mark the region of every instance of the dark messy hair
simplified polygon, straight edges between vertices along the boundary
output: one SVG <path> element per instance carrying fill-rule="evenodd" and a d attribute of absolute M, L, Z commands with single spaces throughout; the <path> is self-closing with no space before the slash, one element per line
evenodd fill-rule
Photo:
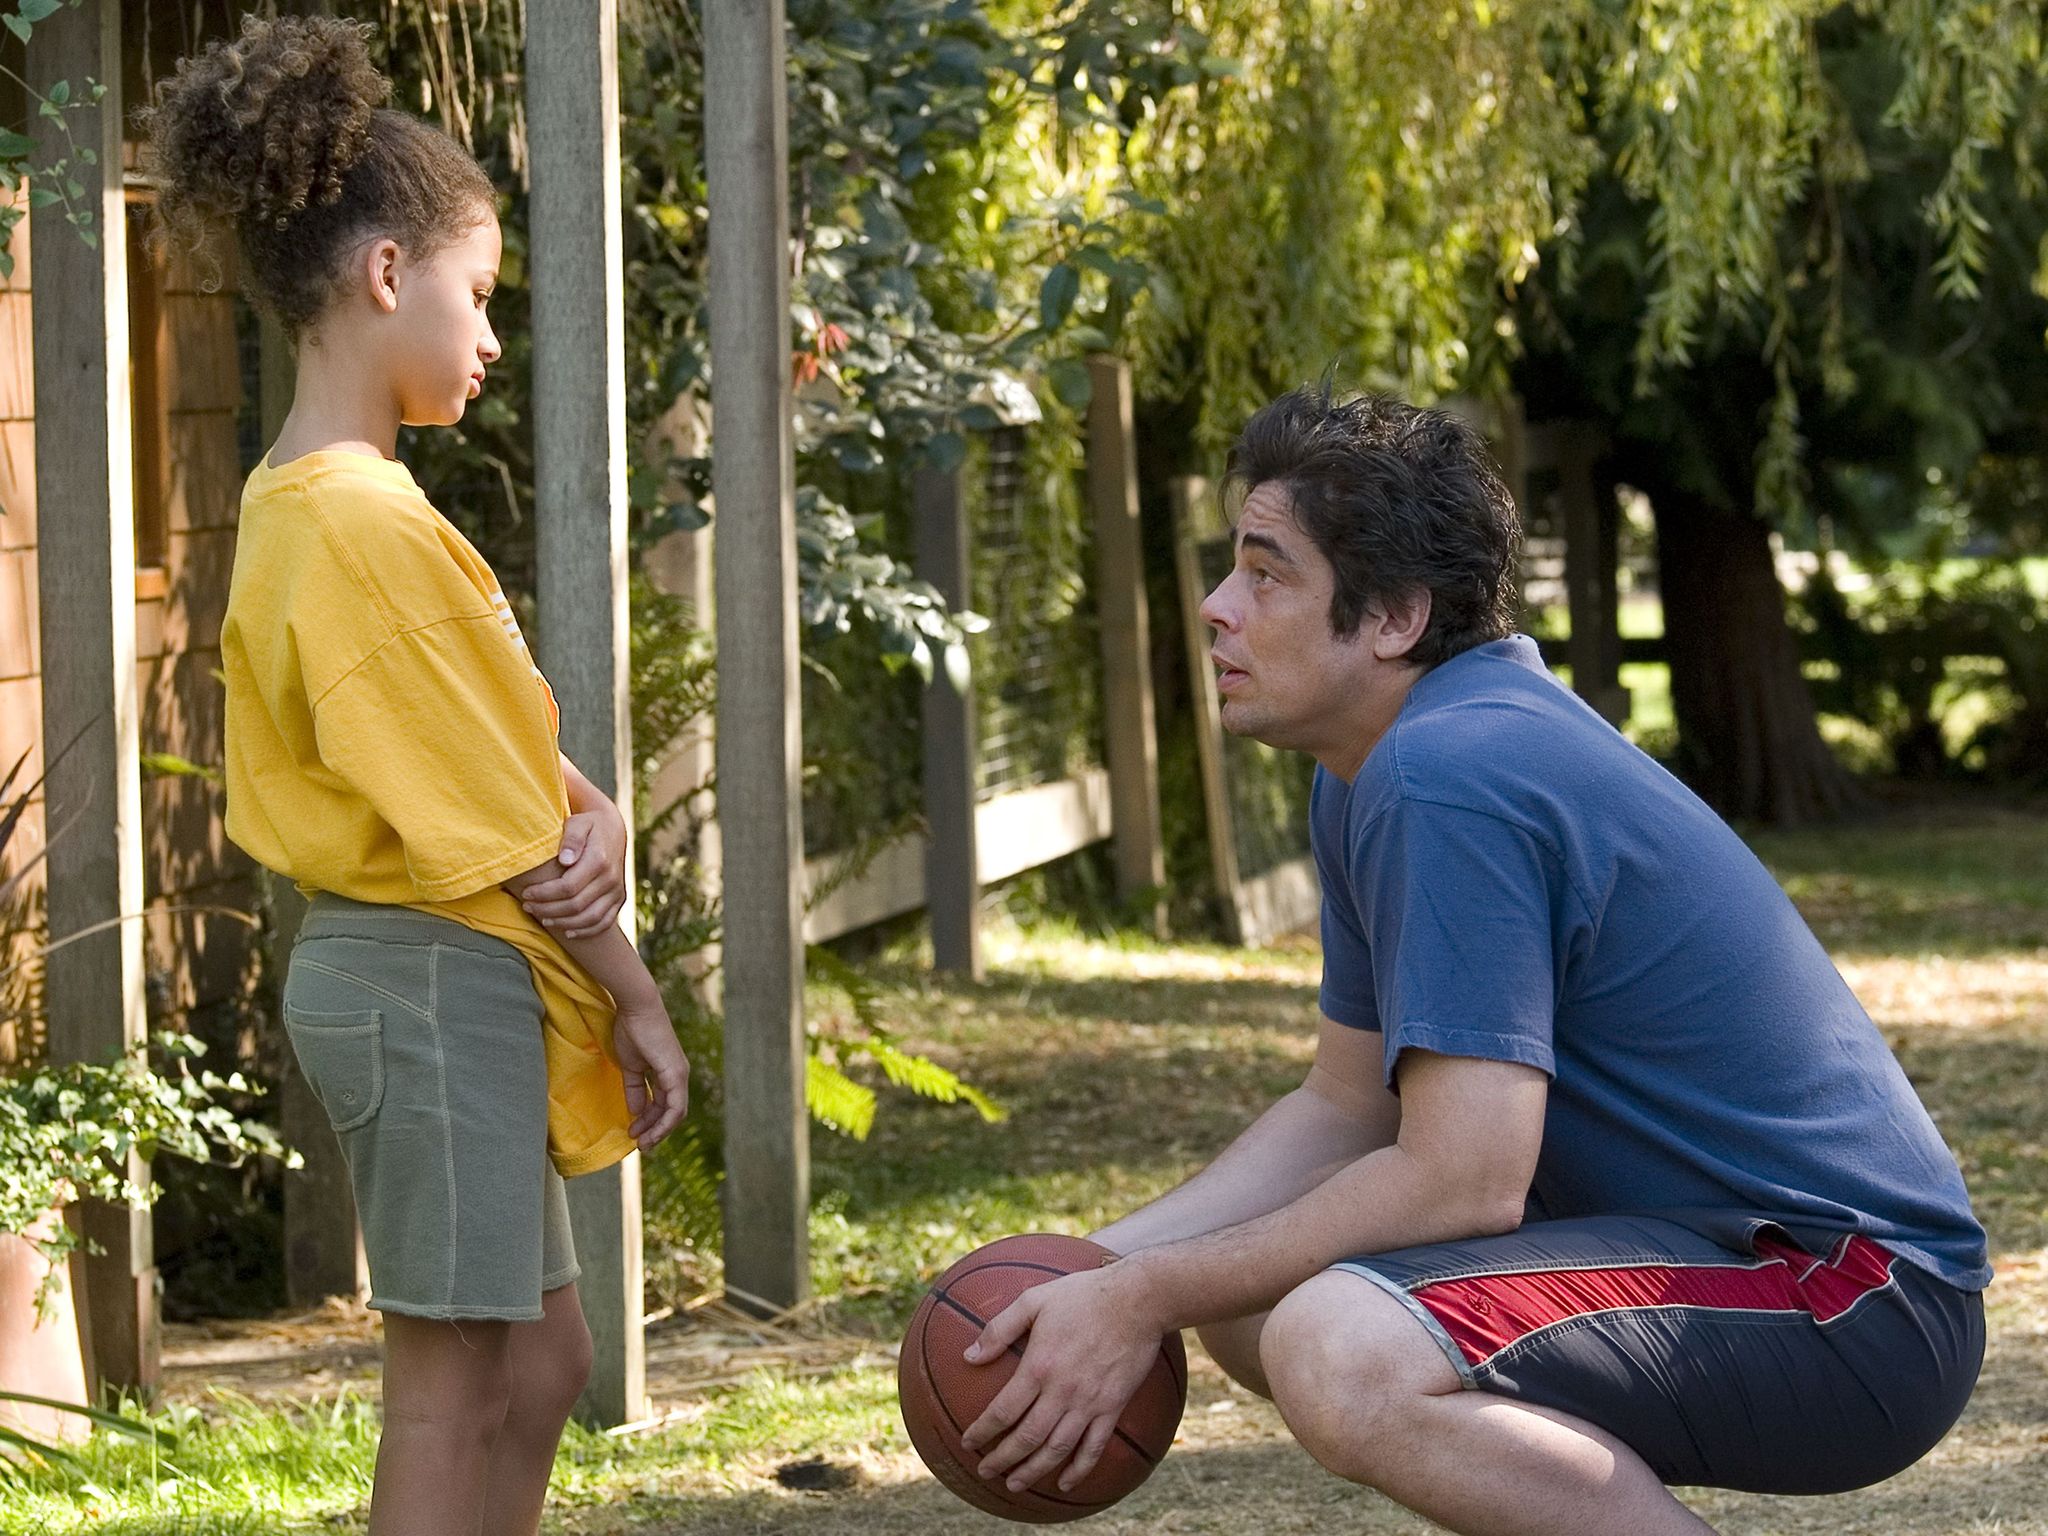
<path fill-rule="evenodd" d="M 370 61 L 367 26 L 324 17 L 282 17 L 268 22 L 249 15 L 238 36 L 181 61 L 149 114 L 149 167 L 159 185 L 158 215 L 169 236 L 205 255 L 216 233 L 231 229 L 241 249 L 247 285 L 296 337 L 330 302 L 348 254 L 367 238 L 387 235 L 420 259 L 461 237 L 495 209 L 494 186 L 470 153 L 444 133 L 385 105 L 392 86 Z"/>
<path fill-rule="evenodd" d="M 1340 637 L 1354 633 L 1370 609 L 1425 590 L 1431 595 L 1431 618 L 1408 660 L 1430 667 L 1476 645 L 1506 636 L 1513 629 L 1520 522 L 1515 504 L 1478 433 L 1458 417 L 1377 394 L 1338 399 L 1327 377 L 1320 385 L 1293 390 L 1260 410 L 1248 421 L 1230 454 L 1226 488 L 1237 504 L 1257 486 L 1273 482 L 1287 492 L 1293 519 L 1335 569 L 1330 624 Z"/>

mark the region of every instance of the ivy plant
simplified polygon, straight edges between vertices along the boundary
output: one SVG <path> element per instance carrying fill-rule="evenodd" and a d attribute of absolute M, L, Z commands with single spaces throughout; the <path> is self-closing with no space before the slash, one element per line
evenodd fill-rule
<path fill-rule="evenodd" d="M 27 210 L 54 206 L 62 208 L 65 220 L 88 247 L 96 247 L 99 239 L 93 204 L 84 176 L 99 164 L 96 147 L 76 143 L 71 133 L 70 114 L 79 108 L 97 105 L 106 95 L 107 85 L 88 78 L 77 83 L 59 79 L 40 91 L 13 69 L 0 63 L 0 75 L 21 87 L 36 116 L 52 124 L 64 147 L 59 155 L 38 160 L 36 139 L 12 128 L 0 128 L 0 186 L 26 188 L 26 200 L 10 198 L 0 204 L 0 278 L 11 277 L 15 266 L 10 239 Z M 81 0 L 20 0 L 0 12 L 0 25 L 20 43 L 28 45 L 35 26 L 66 8 L 76 8 Z"/>

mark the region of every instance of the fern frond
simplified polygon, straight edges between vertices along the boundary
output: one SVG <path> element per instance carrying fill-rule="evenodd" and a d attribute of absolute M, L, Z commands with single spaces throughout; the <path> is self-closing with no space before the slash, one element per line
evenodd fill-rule
<path fill-rule="evenodd" d="M 1007 1118 L 1008 1111 L 952 1072 L 923 1057 L 904 1052 L 886 1039 L 876 1038 L 853 1047 L 874 1059 L 892 1083 L 928 1098 L 944 1103 L 963 1102 L 971 1104 L 987 1123 L 999 1123 Z"/>
<path fill-rule="evenodd" d="M 814 1052 L 808 1056 L 806 1064 L 806 1105 L 811 1116 L 832 1129 L 864 1142 L 872 1127 L 877 1102 L 873 1091 L 854 1081 Z"/>
<path fill-rule="evenodd" d="M 644 1199 L 653 1226 L 681 1234 L 695 1247 L 706 1252 L 718 1250 L 722 1237 L 720 1190 L 723 1178 L 722 1153 L 716 1128 L 708 1129 L 700 1118 L 687 1118 L 646 1161 Z"/>

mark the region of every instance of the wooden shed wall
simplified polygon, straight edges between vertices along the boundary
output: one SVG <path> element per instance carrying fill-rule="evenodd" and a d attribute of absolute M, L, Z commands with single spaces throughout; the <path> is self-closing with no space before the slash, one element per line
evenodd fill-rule
<path fill-rule="evenodd" d="M 148 259 L 131 278 L 136 361 L 154 370 L 158 389 L 136 389 L 140 476 L 157 481 L 162 564 L 137 570 L 137 680 L 143 749 L 216 768 L 223 760 L 219 636 L 228 587 L 241 479 L 238 420 L 243 400 L 233 273 L 201 273 L 186 262 Z M 222 789 L 205 778 L 151 775 L 143 787 L 149 993 L 153 1021 L 169 1027 L 186 1023 L 195 1009 L 233 1002 L 247 989 L 254 944 L 248 925 L 220 915 L 169 909 L 207 905 L 249 911 L 255 899 L 254 868 L 222 835 Z M 12 236 L 15 273 L 0 286 L 0 569 L 0 768 L 29 750 L 25 782 L 41 769 L 34 464 L 34 414 L 30 311 L 35 256 L 25 220 Z M 3 867 L 12 871 L 39 848 L 45 831 L 38 805 L 6 853 Z M 0 1060 L 23 1049 L 22 1030 L 0 1025 Z"/>

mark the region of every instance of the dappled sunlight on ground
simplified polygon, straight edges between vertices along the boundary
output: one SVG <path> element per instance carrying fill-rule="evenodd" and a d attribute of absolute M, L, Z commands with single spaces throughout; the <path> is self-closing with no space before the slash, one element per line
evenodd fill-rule
<path fill-rule="evenodd" d="M 2021 1025 L 2048 1026 L 2048 949 L 1957 959 L 1851 955 L 1838 956 L 1839 968 L 1874 1020 L 1883 1028 L 1906 1027 L 1965 1030 Z"/>
<path fill-rule="evenodd" d="M 1253 980 L 1305 986 L 1314 986 L 1320 977 L 1320 952 L 1310 934 L 1290 935 L 1263 949 L 1245 950 L 1213 945 L 1157 945 L 1091 938 L 1072 933 L 1025 930 L 1002 924 L 985 936 L 984 951 L 991 968 L 998 971 L 1043 972 L 1073 980 L 1118 979 L 1128 980 L 1231 981 Z"/>
<path fill-rule="evenodd" d="M 989 977 L 979 985 L 934 977 L 913 961 L 879 961 L 901 1043 L 965 1074 L 1012 1112 L 996 1126 L 963 1109 L 887 1092 L 867 1143 L 814 1134 L 814 1268 L 821 1299 L 777 1326 L 725 1314 L 706 1273 L 690 1272 L 648 1340 L 653 1421 L 565 1452 L 545 1531 L 607 1536 L 987 1536 L 1016 1528 L 973 1512 L 939 1488 L 910 1451 L 894 1406 L 893 1343 L 920 1288 L 958 1253 L 1008 1229 L 1083 1231 L 1185 1178 L 1300 1075 L 1313 1053 L 1320 954 L 1310 933 L 1253 952 L 995 918 L 984 935 Z M 1915 1468 L 1875 1488 L 1827 1499 L 1776 1499 L 1698 1490 L 1683 1496 L 1727 1536 L 2048 1536 L 2048 884 L 2017 879 L 2013 870 L 2048 866 L 2048 816 L 1935 808 L 1872 837 L 1865 826 L 1757 840 L 1895 1051 L 1962 1164 L 1994 1246 L 1986 1371 L 1963 1423 Z M 1272 1406 L 1230 1383 L 1190 1340 L 1190 1404 L 1174 1451 L 1144 1488 L 1085 1527 L 1096 1536 L 1419 1536 L 1437 1528 L 1325 1473 L 1290 1439 Z M 270 1403 L 374 1386 L 375 1322 L 358 1313 L 170 1329 L 169 1395 L 227 1413 L 237 1392 Z M 803 1492 L 784 1483 L 812 1463 L 830 1472 L 833 1492 Z"/>

